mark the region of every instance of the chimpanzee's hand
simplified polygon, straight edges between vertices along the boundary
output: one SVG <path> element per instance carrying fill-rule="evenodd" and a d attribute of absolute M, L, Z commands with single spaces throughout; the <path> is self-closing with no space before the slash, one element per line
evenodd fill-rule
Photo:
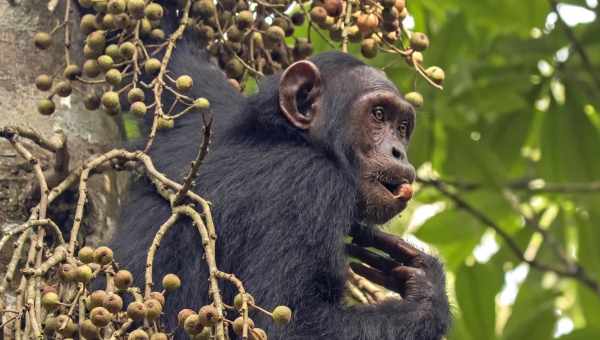
<path fill-rule="evenodd" d="M 408 300 L 419 301 L 423 299 L 430 299 L 436 296 L 445 296 L 445 279 L 442 266 L 436 258 L 417 249 L 400 238 L 377 230 L 369 233 L 368 237 L 354 236 L 353 243 L 347 247 L 349 254 L 361 260 L 370 267 L 357 263 L 351 263 L 352 269 L 358 274 L 376 283 L 401 294 L 404 299 Z M 372 247 L 383 251 L 390 256 L 383 256 L 370 251 L 363 247 Z"/>

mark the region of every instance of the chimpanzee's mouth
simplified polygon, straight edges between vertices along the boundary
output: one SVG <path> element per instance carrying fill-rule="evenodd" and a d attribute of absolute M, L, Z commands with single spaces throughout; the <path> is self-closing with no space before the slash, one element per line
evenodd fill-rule
<path fill-rule="evenodd" d="M 398 199 L 409 200 L 412 196 L 412 188 L 409 182 L 402 178 L 391 178 L 379 178 L 378 181 L 389 193 L 394 199 Z"/>
<path fill-rule="evenodd" d="M 393 196 L 397 196 L 400 193 L 401 183 L 395 181 L 387 180 L 379 180 L 379 181 Z"/>

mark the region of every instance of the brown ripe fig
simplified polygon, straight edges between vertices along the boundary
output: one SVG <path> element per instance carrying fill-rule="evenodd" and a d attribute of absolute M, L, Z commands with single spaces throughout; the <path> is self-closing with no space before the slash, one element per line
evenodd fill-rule
<path fill-rule="evenodd" d="M 67 282 L 71 282 L 75 280 L 76 276 L 76 267 L 73 265 L 68 263 L 64 263 L 59 267 L 59 271 L 58 272 L 61 279 Z"/>
<path fill-rule="evenodd" d="M 96 93 L 92 92 L 85 95 L 84 100 L 84 105 L 87 110 L 96 110 L 100 107 L 101 103 L 101 100 Z"/>
<path fill-rule="evenodd" d="M 267 30 L 265 34 L 265 38 L 267 38 L 271 43 L 275 44 L 281 42 L 285 37 L 285 32 L 281 27 L 277 26 L 272 26 L 267 29 Z"/>
<path fill-rule="evenodd" d="M 406 0 L 396 0 L 394 5 L 396 9 L 400 12 L 406 10 Z"/>
<path fill-rule="evenodd" d="M 80 31 L 84 34 L 88 34 L 94 31 L 98 28 L 97 26 L 96 17 L 92 14 L 86 14 L 84 15 L 83 15 L 80 21 Z"/>
<path fill-rule="evenodd" d="M 376 14 L 370 13 L 363 13 L 358 17 L 357 21 L 357 25 L 359 29 L 363 34 L 367 34 L 374 30 L 378 27 L 379 23 L 379 19 Z"/>
<path fill-rule="evenodd" d="M 190 90 L 193 86 L 193 79 L 188 75 L 182 75 L 176 79 L 176 87 L 178 90 L 182 92 L 186 92 Z"/>
<path fill-rule="evenodd" d="M 107 71 L 113 67 L 114 63 L 114 62 L 113 58 L 108 55 L 102 55 L 97 58 L 98 65 L 100 66 L 100 67 L 102 71 Z"/>
<path fill-rule="evenodd" d="M 150 38 L 157 41 L 160 41 L 165 39 L 165 33 L 162 29 L 156 28 L 154 29 L 152 29 L 150 33 Z"/>
<path fill-rule="evenodd" d="M 99 246 L 101 247 L 96 248 L 94 252 L 94 262 L 97 263 L 101 265 L 105 265 L 110 264 L 113 260 L 113 251 L 109 247 L 103 246 Z M 109 107 L 113 107 L 116 105 L 105 105 L 105 106 Z M 113 93 L 117 96 L 117 100 L 118 98 L 118 94 L 114 92 Z M 103 105 L 104 103 L 104 95 L 103 97 Z"/>
<path fill-rule="evenodd" d="M 168 340 L 168 336 L 164 333 L 160 332 L 158 332 L 151 335 L 150 340 Z"/>
<path fill-rule="evenodd" d="M 83 246 L 78 252 L 78 256 L 79 260 L 86 264 L 93 262 L 93 256 L 94 250 L 92 247 L 88 246 Z"/>
<path fill-rule="evenodd" d="M 104 305 L 104 302 L 107 296 L 107 295 L 106 291 L 102 290 L 96 290 L 89 295 L 87 299 L 87 306 L 88 310 L 91 310 L 97 307 L 100 307 Z"/>
<path fill-rule="evenodd" d="M 169 292 L 170 292 L 177 290 L 181 285 L 181 281 L 180 279 L 177 275 L 170 273 L 168 274 L 167 274 L 163 277 L 162 282 L 163 288 Z"/>
<path fill-rule="evenodd" d="M 131 59 L 134 56 L 136 48 L 134 43 L 127 41 L 126 41 L 119 46 L 119 52 L 121 56 L 127 59 Z"/>
<path fill-rule="evenodd" d="M 115 16 L 111 14 L 106 14 L 102 17 L 101 28 L 108 30 L 111 30 L 116 28 Z"/>
<path fill-rule="evenodd" d="M 130 303 L 127 308 L 127 313 L 128 317 L 136 321 L 141 321 L 145 318 L 146 314 L 146 308 L 144 304 L 140 302 L 135 301 L 135 302 Z"/>
<path fill-rule="evenodd" d="M 415 51 L 410 56 L 409 55 L 407 60 L 408 64 L 412 66 L 416 64 L 417 65 L 422 65 L 424 58 L 422 53 L 420 52 Z"/>
<path fill-rule="evenodd" d="M 193 13 L 198 15 L 200 18 L 205 20 L 210 18 L 214 16 L 217 12 L 214 2 L 211 0 L 201 0 L 193 2 L 192 11 Z"/>
<path fill-rule="evenodd" d="M 77 327 L 73 321 L 69 316 L 62 314 L 56 317 L 56 321 L 59 326 L 56 330 L 63 338 L 67 338 L 71 336 L 77 331 Z"/>
<path fill-rule="evenodd" d="M 244 10 L 244 11 L 239 12 L 236 18 L 236 23 L 239 29 L 243 30 L 251 26 L 253 21 L 254 21 L 254 17 L 253 13 L 248 10 Z"/>
<path fill-rule="evenodd" d="M 38 89 L 42 91 L 47 91 L 51 89 L 52 85 L 52 79 L 49 75 L 43 74 L 38 76 L 35 80 L 35 84 Z"/>
<path fill-rule="evenodd" d="M 147 332 L 142 329 L 137 329 L 135 330 L 129 334 L 127 340 L 148 340 L 149 338 Z"/>
<path fill-rule="evenodd" d="M 57 318 L 51 315 L 48 315 L 42 324 L 45 335 L 49 336 L 50 335 L 57 330 L 60 326 L 58 323 Z"/>
<path fill-rule="evenodd" d="M 140 88 L 134 87 L 128 92 L 127 99 L 130 104 L 139 101 L 144 101 L 145 96 L 144 91 Z"/>
<path fill-rule="evenodd" d="M 89 34 L 86 39 L 86 44 L 92 49 L 98 51 L 100 51 L 104 49 L 106 45 L 106 41 L 105 32 L 103 31 L 98 30 Z"/>
<path fill-rule="evenodd" d="M 219 317 L 217 308 L 212 305 L 206 305 L 202 307 L 201 307 L 198 313 L 199 319 L 200 317 L 200 322 L 205 326 L 212 326 L 214 325 L 222 319 Z"/>
<path fill-rule="evenodd" d="M 297 38 L 295 43 L 293 52 L 296 59 L 304 59 L 312 55 L 313 51 L 313 47 L 311 43 L 305 38 Z"/>
<path fill-rule="evenodd" d="M 145 7 L 144 12 L 145 16 L 150 20 L 158 20 L 162 18 L 163 14 L 163 10 L 162 6 L 156 3 L 150 3 Z"/>
<path fill-rule="evenodd" d="M 259 328 L 253 328 L 249 333 L 249 340 L 268 340 L 268 337 L 266 333 L 263 329 Z"/>
<path fill-rule="evenodd" d="M 411 185 L 412 184 L 405 183 L 403 184 L 402 184 L 400 188 L 399 193 L 395 198 L 397 198 L 408 201 L 409 200 L 412 198 L 413 194 L 413 189 Z"/>
<path fill-rule="evenodd" d="M 437 66 L 432 66 L 426 69 L 426 75 L 437 84 L 441 85 L 445 79 L 445 73 L 443 69 Z"/>
<path fill-rule="evenodd" d="M 235 309 L 239 311 L 242 307 L 242 293 L 238 293 L 234 298 L 234 305 Z M 248 293 L 245 293 L 247 299 L 248 307 L 249 307 L 255 303 L 255 301 L 252 295 Z"/>
<path fill-rule="evenodd" d="M 90 318 L 92 322 L 95 326 L 100 327 L 100 328 L 105 327 L 112 321 L 113 317 L 112 313 L 109 312 L 106 308 L 102 307 L 96 307 L 90 311 Z"/>
<path fill-rule="evenodd" d="M 144 102 L 139 101 L 131 104 L 130 108 L 130 112 L 139 117 L 143 117 L 147 111 L 147 107 Z"/>
<path fill-rule="evenodd" d="M 144 70 L 147 74 L 152 75 L 158 73 L 161 68 L 162 64 L 161 61 L 155 58 L 150 58 L 145 62 L 144 66 Z"/>
<path fill-rule="evenodd" d="M 144 0 L 128 0 L 127 3 L 127 10 L 130 15 L 135 19 L 140 19 L 144 16 L 144 12 L 145 4 Z"/>
<path fill-rule="evenodd" d="M 413 50 L 421 52 L 425 50 L 429 47 L 429 40 L 426 34 L 421 32 L 413 32 L 413 33 L 410 38 L 410 45 Z"/>
<path fill-rule="evenodd" d="M 279 325 L 284 325 L 289 323 L 292 317 L 292 312 L 290 308 L 286 306 L 280 305 L 275 308 L 272 312 L 272 318 L 275 323 Z"/>
<path fill-rule="evenodd" d="M 405 95 L 405 99 L 412 105 L 416 108 L 418 108 L 422 106 L 424 102 L 424 98 L 423 97 L 420 93 L 416 92 L 410 92 Z"/>
<path fill-rule="evenodd" d="M 197 25 L 195 29 L 198 35 L 198 38 L 201 42 L 206 43 L 210 41 L 214 38 L 215 32 L 214 34 L 214 30 L 211 26 L 205 25 Z"/>
<path fill-rule="evenodd" d="M 101 100 L 102 104 L 105 108 L 109 108 L 115 109 L 119 107 L 120 105 L 119 97 L 118 93 L 117 93 L 113 91 L 108 91 L 103 94 Z M 94 253 L 94 258 L 96 262 L 96 257 L 97 249 Z M 103 261 L 105 257 L 99 257 L 98 260 Z"/>
<path fill-rule="evenodd" d="M 378 51 L 378 46 L 377 42 L 373 39 L 372 38 L 368 38 L 363 40 L 361 44 L 361 52 L 364 57 L 369 58 L 373 58 L 377 55 Z"/>
<path fill-rule="evenodd" d="M 100 73 L 101 69 L 97 60 L 93 59 L 89 59 L 84 62 L 83 67 L 83 73 L 86 77 L 93 78 L 97 77 Z"/>
<path fill-rule="evenodd" d="M 149 294 L 150 298 L 154 299 L 160 302 L 163 307 L 164 307 L 165 303 L 165 296 L 160 292 L 158 292 L 154 291 Z"/>
<path fill-rule="evenodd" d="M 109 0 L 107 4 L 107 12 L 113 14 L 119 14 L 123 13 L 126 9 L 126 1 L 124 0 Z"/>
<path fill-rule="evenodd" d="M 326 20 L 328 15 L 327 11 L 324 7 L 318 6 L 314 6 L 310 12 L 310 17 L 312 21 L 318 24 L 324 24 Z"/>
<path fill-rule="evenodd" d="M 243 332 L 243 324 L 244 324 L 242 315 L 234 320 L 232 328 L 233 328 L 234 333 L 238 335 L 239 336 L 241 336 Z M 247 319 L 248 323 L 248 329 L 250 329 L 254 328 L 254 323 L 252 319 L 249 318 Z"/>
<path fill-rule="evenodd" d="M 187 317 L 184 322 L 184 328 L 185 332 L 189 335 L 194 335 L 198 334 L 202 332 L 205 326 L 201 323 L 200 318 L 197 314 L 192 314 Z"/>
<path fill-rule="evenodd" d="M 100 339 L 99 331 L 98 327 L 96 327 L 90 319 L 85 319 L 80 325 L 79 329 L 82 336 L 87 340 L 95 340 Z"/>
<path fill-rule="evenodd" d="M 153 27 L 152 28 L 152 23 L 147 18 L 143 18 L 140 22 L 141 22 L 140 29 L 140 34 L 143 36 L 147 36 L 151 31 Z"/>
<path fill-rule="evenodd" d="M 83 49 L 83 55 L 85 59 L 95 59 L 102 55 L 103 50 L 95 50 L 91 48 L 88 44 L 84 44 Z"/>
<path fill-rule="evenodd" d="M 245 69 L 243 64 L 237 59 L 234 58 L 227 62 L 225 66 L 225 70 L 227 74 L 228 77 L 233 78 L 238 78 L 242 76 L 244 72 Z"/>
<path fill-rule="evenodd" d="M 150 322 L 159 318 L 162 312 L 162 306 L 160 302 L 154 299 L 149 299 L 144 302 L 144 304 L 146 308 L 146 317 Z"/>
<path fill-rule="evenodd" d="M 174 127 L 174 119 L 161 116 L 159 116 L 157 120 L 157 129 L 161 130 L 162 129 L 170 129 Z"/>
<path fill-rule="evenodd" d="M 121 82 L 122 80 L 122 76 L 121 72 L 117 69 L 112 69 L 108 70 L 105 75 L 105 79 L 107 83 L 114 86 L 118 86 Z"/>
<path fill-rule="evenodd" d="M 51 35 L 46 32 L 37 32 L 34 36 L 34 38 L 33 38 L 35 46 L 39 49 L 46 50 L 52 43 Z"/>
<path fill-rule="evenodd" d="M 116 61 L 120 61 L 121 57 L 119 46 L 116 44 L 109 44 L 105 49 L 104 53 L 112 58 Z"/>
<path fill-rule="evenodd" d="M 72 88 L 71 83 L 67 80 L 65 80 L 57 83 L 55 88 L 54 91 L 58 96 L 63 97 L 68 97 L 72 92 Z"/>
<path fill-rule="evenodd" d="M 99 13 L 106 13 L 107 3 L 108 5 L 108 0 L 95 0 L 97 1 L 92 1 L 92 6 L 95 11 Z"/>
<path fill-rule="evenodd" d="M 118 294 L 112 293 L 107 293 L 103 301 L 103 306 L 110 312 L 114 314 L 115 314 L 121 311 L 123 307 L 123 302 L 122 298 Z"/>
<path fill-rule="evenodd" d="M 53 310 L 54 309 L 60 304 L 60 300 L 58 294 L 54 292 L 47 292 L 42 295 L 41 302 L 43 307 L 49 311 Z"/>
<path fill-rule="evenodd" d="M 50 115 L 55 112 L 55 105 L 53 101 L 47 98 L 43 98 L 38 101 L 37 105 L 37 109 L 40 114 L 45 115 Z"/>
<path fill-rule="evenodd" d="M 192 340 L 212 340 L 213 338 L 211 332 L 211 328 L 207 327 L 203 327 L 205 328 L 198 334 L 194 335 L 191 339 Z"/>
<path fill-rule="evenodd" d="M 291 20 L 294 25 L 299 26 L 303 25 L 305 20 L 305 16 L 304 13 L 297 11 L 299 12 L 296 12 L 291 15 Z"/>
<path fill-rule="evenodd" d="M 133 283 L 133 276 L 131 272 L 127 270 L 120 270 L 115 274 L 114 279 L 114 283 L 117 288 L 121 290 L 124 290 L 130 287 Z"/>
<path fill-rule="evenodd" d="M 178 323 L 181 328 L 183 326 L 186 319 L 191 315 L 197 314 L 192 310 L 187 308 L 185 309 L 180 310 L 177 316 Z"/>
<path fill-rule="evenodd" d="M 326 10 L 329 16 L 335 17 L 339 16 L 342 12 L 343 8 L 343 1 L 341 0 L 324 0 L 323 2 L 323 6 Z"/>

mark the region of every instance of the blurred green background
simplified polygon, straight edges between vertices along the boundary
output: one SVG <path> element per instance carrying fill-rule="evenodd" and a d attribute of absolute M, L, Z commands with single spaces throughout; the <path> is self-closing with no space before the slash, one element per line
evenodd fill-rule
<path fill-rule="evenodd" d="M 558 339 L 567 340 L 600 339 L 600 146 L 600 24 L 597 19 L 600 9 L 596 0 L 551 1 L 547 0 L 414 0 L 407 2 L 414 30 L 426 32 L 431 39 L 431 48 L 425 52 L 425 66 L 438 65 L 446 70 L 445 91 L 435 90 L 414 74 L 401 59 L 391 55 L 381 55 L 367 62 L 384 68 L 405 93 L 416 89 L 425 95 L 425 104 L 418 114 L 418 126 L 409 150 L 409 157 L 418 169 L 421 180 L 416 198 L 408 211 L 390 224 L 389 229 L 402 234 L 443 257 L 449 272 L 448 285 L 456 321 L 449 339 Z M 331 49 L 313 34 L 317 51 Z"/>

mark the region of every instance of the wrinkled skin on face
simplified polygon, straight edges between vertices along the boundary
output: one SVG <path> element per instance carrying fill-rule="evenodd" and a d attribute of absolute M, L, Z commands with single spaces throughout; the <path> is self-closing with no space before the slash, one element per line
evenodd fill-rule
<path fill-rule="evenodd" d="M 415 169 L 407 160 L 407 148 L 415 122 L 415 110 L 402 96 L 394 85 L 387 78 L 383 72 L 365 65 L 355 69 L 348 74 L 343 75 L 335 81 L 352 83 L 347 87 L 357 94 L 348 107 L 349 111 L 345 118 L 348 141 L 359 163 L 359 184 L 358 207 L 362 213 L 361 220 L 369 224 L 383 224 L 403 210 L 412 195 L 412 189 L 410 185 L 415 179 Z M 280 107 L 284 115 L 292 125 L 306 131 L 310 135 L 316 135 L 326 125 L 324 121 L 332 117 L 322 109 L 322 88 L 320 72 L 315 65 L 307 61 L 300 61 L 291 66 L 283 73 L 280 85 Z"/>
<path fill-rule="evenodd" d="M 409 162 L 407 156 L 407 148 L 415 122 L 415 112 L 411 105 L 405 101 L 393 84 L 382 73 L 371 68 L 364 67 L 361 78 L 370 80 L 363 93 L 355 102 L 350 113 L 350 128 L 352 133 L 354 149 L 360 164 L 360 190 L 359 205 L 364 214 L 363 218 L 365 222 L 378 224 L 385 223 L 403 210 L 411 196 L 410 185 L 415 179 L 415 169 Z"/>

